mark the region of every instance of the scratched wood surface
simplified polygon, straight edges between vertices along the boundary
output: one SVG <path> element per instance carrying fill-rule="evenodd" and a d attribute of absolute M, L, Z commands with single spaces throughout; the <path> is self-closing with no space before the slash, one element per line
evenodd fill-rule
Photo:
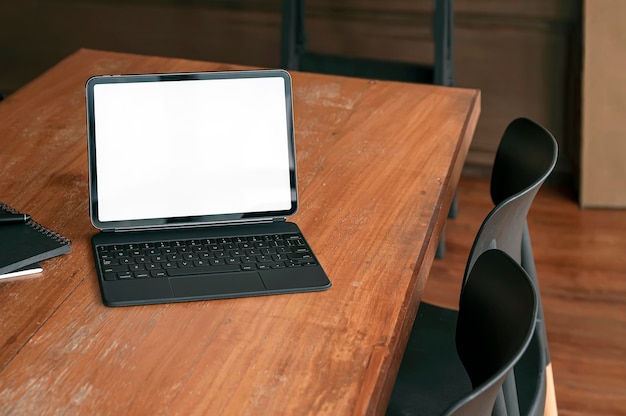
<path fill-rule="evenodd" d="M 312 414 L 317 415 L 374 414 L 383 412 L 403 347 L 433 260 L 435 248 L 480 113 L 480 93 L 475 90 L 452 89 L 293 73 L 300 211 L 291 219 L 299 224 L 334 284 L 326 292 L 109 309 L 101 303 L 89 240 L 96 231 L 89 223 L 84 86 L 87 77 L 100 74 L 238 69 L 230 65 L 87 50 L 79 50 L 0 104 L 0 200 L 31 214 L 39 222 L 73 240 L 71 254 L 43 262 L 44 272 L 34 278 L 0 282 L 0 414 Z"/>

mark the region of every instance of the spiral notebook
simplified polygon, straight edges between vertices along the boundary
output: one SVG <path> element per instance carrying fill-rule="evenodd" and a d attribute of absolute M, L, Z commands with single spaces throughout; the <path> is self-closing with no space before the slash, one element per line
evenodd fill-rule
<path fill-rule="evenodd" d="M 14 224 L 4 224 L 0 225 L 0 275 L 12 272 L 41 261 L 70 252 L 70 241 L 66 238 L 60 235 L 31 219 L 26 222 Z M 0 215 L 5 214 L 19 214 L 19 212 L 4 203 L 0 202 Z"/>

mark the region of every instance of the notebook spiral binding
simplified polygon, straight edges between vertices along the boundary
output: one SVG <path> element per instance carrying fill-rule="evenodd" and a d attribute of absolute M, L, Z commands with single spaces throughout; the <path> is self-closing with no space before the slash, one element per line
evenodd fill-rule
<path fill-rule="evenodd" d="M 39 223 L 35 221 L 31 218 L 25 223 L 37 231 L 63 244 L 71 244 L 71 241 L 65 237 L 47 228 Z M 11 214 L 22 214 L 22 213 L 10 206 L 0 201 L 0 209 Z"/>
<path fill-rule="evenodd" d="M 64 237 L 57 233 L 45 227 L 34 220 L 31 219 L 26 223 L 36 230 L 41 233 L 61 243 L 66 244 L 71 244 L 71 242 L 68 238 Z"/>
<path fill-rule="evenodd" d="M 0 202 L 0 209 L 6 211 L 11 214 L 20 214 L 20 212 L 8 205 L 2 202 Z"/>

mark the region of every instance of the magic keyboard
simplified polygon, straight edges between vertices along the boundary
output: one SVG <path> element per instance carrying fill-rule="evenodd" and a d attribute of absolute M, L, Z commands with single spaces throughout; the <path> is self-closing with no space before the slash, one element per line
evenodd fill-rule
<path fill-rule="evenodd" d="M 305 267 L 318 264 L 316 260 L 301 234 L 275 234 L 270 235 L 165 241 L 118 245 L 101 245 L 96 247 L 104 280 L 146 279 L 241 271 L 261 270 L 275 268 Z"/>

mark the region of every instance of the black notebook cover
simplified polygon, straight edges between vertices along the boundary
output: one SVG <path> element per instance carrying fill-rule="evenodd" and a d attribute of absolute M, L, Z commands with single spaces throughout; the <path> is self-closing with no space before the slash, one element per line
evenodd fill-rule
<path fill-rule="evenodd" d="M 63 254 L 70 252 L 70 241 L 56 233 L 48 229 L 32 219 L 24 223 L 0 225 L 0 274 L 8 273 L 29 265 Z M 19 212 L 0 201 L 0 215 L 11 213 L 15 214 Z"/>

